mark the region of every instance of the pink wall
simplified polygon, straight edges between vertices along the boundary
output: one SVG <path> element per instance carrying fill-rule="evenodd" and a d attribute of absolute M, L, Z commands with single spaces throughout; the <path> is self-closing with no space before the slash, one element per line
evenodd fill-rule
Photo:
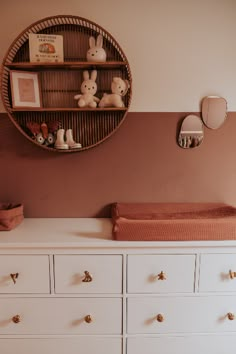
<path fill-rule="evenodd" d="M 199 148 L 192 150 L 182 150 L 176 143 L 177 131 L 181 121 L 188 113 L 129 113 L 123 124 L 115 134 L 99 146 L 84 152 L 68 154 L 59 154 L 46 151 L 34 145 L 19 133 L 6 114 L 0 114 L 0 201 L 15 201 L 24 203 L 26 217 L 78 217 L 109 216 L 109 204 L 116 201 L 129 202 L 175 202 L 179 201 L 188 202 L 224 202 L 236 205 L 236 113 L 228 113 L 228 118 L 224 125 L 218 130 L 210 130 L 205 127 L 205 140 Z"/>

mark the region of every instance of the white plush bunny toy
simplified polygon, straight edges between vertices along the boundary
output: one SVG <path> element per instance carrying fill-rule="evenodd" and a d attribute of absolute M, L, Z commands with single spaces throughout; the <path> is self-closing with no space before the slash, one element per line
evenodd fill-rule
<path fill-rule="evenodd" d="M 94 96 L 97 91 L 97 83 L 96 85 L 97 71 L 93 70 L 91 74 L 91 78 L 89 78 L 89 73 L 87 70 L 83 72 L 83 76 L 84 80 L 82 83 L 81 88 L 81 94 L 76 95 L 75 94 L 74 99 L 78 100 L 78 106 L 81 107 L 89 107 L 93 108 L 97 107 L 97 103 L 101 100 L 100 99 Z"/>
<path fill-rule="evenodd" d="M 90 48 L 87 53 L 87 60 L 93 62 L 105 62 L 106 60 L 106 53 L 104 49 L 102 48 L 103 44 L 103 37 L 100 33 L 97 38 L 97 40 L 95 43 L 95 39 L 94 37 L 90 37 L 89 40 L 89 44 Z"/>

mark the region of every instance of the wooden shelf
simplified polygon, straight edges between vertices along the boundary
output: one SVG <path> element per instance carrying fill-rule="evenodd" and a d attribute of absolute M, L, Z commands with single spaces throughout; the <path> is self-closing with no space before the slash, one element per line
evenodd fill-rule
<path fill-rule="evenodd" d="M 53 16 L 35 22 L 24 30 L 11 45 L 3 61 L 0 86 L 4 105 L 9 117 L 18 129 L 27 139 L 43 149 L 60 153 L 65 153 L 84 150 L 95 147 L 111 136 L 120 126 L 127 114 L 130 104 L 132 92 L 132 79 L 128 60 L 116 40 L 104 29 L 91 21 L 75 16 Z M 92 71 L 97 70 L 96 84 L 98 89 L 94 96 L 101 98 L 103 94 L 112 92 L 111 87 L 114 77 L 118 77 L 129 82 L 129 90 L 122 99 L 124 107 L 120 108 L 113 107 L 99 108 L 80 107 L 74 97 L 80 93 L 84 78 L 84 70 Z M 51 35 L 63 35 L 63 48 L 64 62 L 30 62 L 30 52 L 29 33 L 41 33 Z M 73 133 L 73 139 L 83 146 L 78 149 L 68 149 L 64 150 L 56 149 L 45 141 L 43 145 L 37 143 L 36 139 L 32 139 L 32 133 L 28 127 L 28 122 L 32 122 L 41 126 L 42 123 L 48 124 L 56 121 L 63 130 L 71 129 Z M 38 86 L 41 100 L 40 107 L 13 107 L 15 90 L 12 83 L 11 71 L 37 72 L 38 76 Z M 100 33 L 103 37 L 103 47 L 106 53 L 107 62 L 94 62 L 86 60 L 89 47 L 89 40 L 91 36 L 97 38 Z M 55 140 L 57 136 L 57 131 L 53 131 Z"/>
<path fill-rule="evenodd" d="M 23 108 L 13 108 L 9 111 L 14 112 L 22 112 L 27 111 L 27 112 L 31 111 L 46 112 L 69 112 L 78 112 L 83 111 L 87 112 L 92 111 L 96 112 L 97 111 L 126 111 L 127 109 L 127 107 L 119 108 L 87 108 L 89 107 L 83 108 L 52 108 L 37 108 L 25 107 Z"/>
<path fill-rule="evenodd" d="M 12 70 L 46 70 L 51 70 L 49 69 L 58 70 L 62 69 L 64 70 L 69 69 L 67 70 L 80 69 L 86 69 L 93 68 L 100 69 L 98 68 L 105 69 L 114 69 L 124 67 L 128 64 L 124 61 L 120 62 L 114 61 L 108 61 L 103 63 L 99 62 L 89 62 L 85 61 L 87 62 L 75 62 L 51 63 L 45 62 L 35 63 L 25 62 L 9 63 L 5 63 L 5 66 Z"/>

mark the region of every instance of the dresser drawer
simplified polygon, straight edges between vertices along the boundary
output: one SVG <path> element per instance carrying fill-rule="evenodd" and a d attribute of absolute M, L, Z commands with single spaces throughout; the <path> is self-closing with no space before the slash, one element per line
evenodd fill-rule
<path fill-rule="evenodd" d="M 236 291 L 236 273 L 234 277 L 234 272 L 236 272 L 236 254 L 201 254 L 200 267 L 199 290 L 201 292 L 220 292 L 218 291 L 227 292 Z M 230 277 L 230 272 L 232 273 Z"/>
<path fill-rule="evenodd" d="M 122 256 L 118 255 L 57 255 L 54 257 L 55 267 L 55 293 L 102 293 L 106 294 L 113 293 L 122 293 Z"/>
<path fill-rule="evenodd" d="M 198 335 L 196 336 L 172 336 L 155 338 L 151 337 L 133 338 L 128 338 L 127 347 L 127 354 L 145 354 L 143 353 L 154 354 L 160 353 L 167 354 L 219 354 L 228 353 L 232 352 L 232 348 L 235 348 L 236 344 L 236 339 L 235 335 L 212 335 L 202 336 Z"/>
<path fill-rule="evenodd" d="M 128 298 L 128 333 L 132 334 L 147 333 L 153 334 L 164 333 L 187 333 L 228 332 L 236 331 L 236 305 L 235 296 L 195 297 L 184 297 L 162 297 Z M 227 315 L 232 313 L 235 314 L 235 320 L 230 320 Z"/>
<path fill-rule="evenodd" d="M 2 354 L 11 354 L 15 353 L 28 354 L 54 354 L 52 353 L 61 354 L 76 354 L 80 353 L 89 354 L 122 354 L 122 343 L 121 339 L 117 338 L 103 338 L 95 337 L 89 336 L 91 337 L 69 338 L 61 338 L 23 339 L 0 339 L 0 346 Z"/>
<path fill-rule="evenodd" d="M 6 299 L 0 298 L 0 334 L 121 334 L 122 304 L 121 298 L 16 298 Z"/>
<path fill-rule="evenodd" d="M 178 292 L 194 292 L 195 264 L 195 255 L 128 255 L 128 293 L 155 293 Z M 162 276 L 164 272 L 164 277 Z"/>
<path fill-rule="evenodd" d="M 0 255 L 0 294 L 13 293 L 49 293 L 50 291 L 49 262 L 49 259 L 47 255 Z"/>

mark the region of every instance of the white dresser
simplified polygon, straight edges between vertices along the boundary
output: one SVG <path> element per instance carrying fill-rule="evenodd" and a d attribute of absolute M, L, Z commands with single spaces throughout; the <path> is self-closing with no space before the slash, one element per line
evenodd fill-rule
<path fill-rule="evenodd" d="M 12 354 L 16 352 L 22 354 L 147 354 L 225 354 L 232 351 L 236 345 L 236 241 L 174 242 L 120 242 L 112 240 L 111 231 L 111 221 L 107 219 L 25 219 L 23 223 L 13 231 L 0 233 L 0 354 Z"/>

